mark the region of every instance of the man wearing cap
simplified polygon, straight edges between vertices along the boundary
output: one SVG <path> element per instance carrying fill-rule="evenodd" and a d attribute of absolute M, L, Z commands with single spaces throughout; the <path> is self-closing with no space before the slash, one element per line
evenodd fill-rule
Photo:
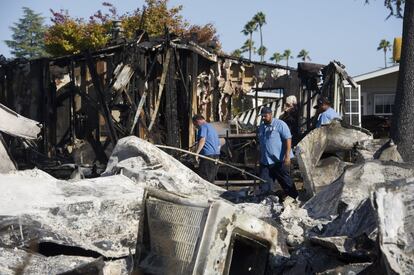
<path fill-rule="evenodd" d="M 322 125 L 326 125 L 331 123 L 331 122 L 334 118 L 338 118 L 341 119 L 341 117 L 334 109 L 330 107 L 330 103 L 326 98 L 322 97 L 319 97 L 317 101 L 317 105 L 313 107 L 318 110 L 319 116 L 317 121 L 316 128 L 320 128 Z"/>
<path fill-rule="evenodd" d="M 212 125 L 206 122 L 205 118 L 201 115 L 194 115 L 192 119 L 194 126 L 198 129 L 197 136 L 197 146 L 196 153 L 215 159 L 218 159 L 220 154 L 220 143 L 218 135 L 216 131 Z M 207 159 L 201 158 L 199 164 L 199 169 L 198 174 L 204 179 L 212 183 L 213 183 L 217 174 L 218 166 L 213 162 Z M 196 159 L 198 162 L 198 155 Z"/>
<path fill-rule="evenodd" d="M 283 120 L 272 118 L 272 110 L 266 106 L 261 109 L 260 115 L 262 118 L 262 122 L 258 130 L 258 134 L 260 146 L 260 177 L 267 182 L 261 185 L 261 191 L 264 193 L 269 193 L 275 178 L 277 180 L 287 195 L 295 199 L 298 195 L 296 188 L 289 174 L 290 160 L 293 155 L 291 149 L 291 142 L 292 136 L 288 126 Z"/>

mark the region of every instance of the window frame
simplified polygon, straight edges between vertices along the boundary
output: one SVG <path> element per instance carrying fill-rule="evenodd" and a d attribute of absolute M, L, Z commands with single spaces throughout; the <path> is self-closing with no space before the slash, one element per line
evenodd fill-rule
<path fill-rule="evenodd" d="M 374 94 L 374 103 L 373 110 L 374 115 L 381 116 L 388 116 L 392 115 L 392 112 L 388 113 L 383 112 L 381 113 L 376 112 L 377 100 L 378 97 L 391 96 L 392 96 L 394 101 L 395 101 L 395 94 L 391 94 L 387 93 L 388 94 Z M 383 108 L 385 105 L 386 104 L 382 104 Z M 392 104 L 393 107 L 396 104 Z"/>

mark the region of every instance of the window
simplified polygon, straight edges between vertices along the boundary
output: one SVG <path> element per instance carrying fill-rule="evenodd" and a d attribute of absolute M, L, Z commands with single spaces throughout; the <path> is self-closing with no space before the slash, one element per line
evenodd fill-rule
<path fill-rule="evenodd" d="M 364 103 L 365 102 L 364 99 L 365 95 L 361 95 L 360 99 L 361 111 L 361 115 L 364 115 L 365 114 Z"/>
<path fill-rule="evenodd" d="M 374 98 L 374 108 L 375 106 L 374 114 L 377 115 L 392 115 L 393 110 L 394 106 L 394 95 L 386 94 L 382 95 L 375 95 Z"/>

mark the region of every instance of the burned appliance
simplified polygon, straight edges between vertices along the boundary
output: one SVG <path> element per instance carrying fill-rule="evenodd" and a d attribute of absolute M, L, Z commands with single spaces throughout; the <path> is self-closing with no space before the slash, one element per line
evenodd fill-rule
<path fill-rule="evenodd" d="M 149 189 L 144 195 L 142 216 L 140 220 L 136 251 L 136 266 L 145 273 L 152 274 L 265 274 L 266 268 L 272 268 L 287 255 L 286 245 L 280 241 L 280 232 L 274 227 L 269 224 L 248 215 L 229 203 L 221 200 L 212 200 L 196 197 L 188 197 L 172 193 Z"/>

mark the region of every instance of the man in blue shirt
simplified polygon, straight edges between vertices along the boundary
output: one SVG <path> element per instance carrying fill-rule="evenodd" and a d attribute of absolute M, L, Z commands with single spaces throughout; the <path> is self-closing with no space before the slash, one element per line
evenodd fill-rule
<path fill-rule="evenodd" d="M 317 121 L 316 128 L 318 128 L 324 125 L 330 124 L 333 119 L 337 118 L 341 119 L 341 117 L 334 109 L 330 107 L 330 103 L 326 98 L 322 97 L 319 97 L 317 101 L 317 105 L 313 107 L 318 110 L 319 116 Z"/>
<path fill-rule="evenodd" d="M 220 143 L 218 135 L 216 131 L 212 125 L 206 122 L 205 118 L 201 115 L 196 115 L 192 118 L 194 126 L 198 129 L 197 136 L 197 146 L 196 153 L 216 159 L 218 159 L 220 154 Z M 199 162 L 199 175 L 204 179 L 212 183 L 214 182 L 217 173 L 218 167 L 215 162 L 201 158 Z M 199 157 L 196 157 L 197 162 Z"/>
<path fill-rule="evenodd" d="M 295 199 L 299 195 L 289 173 L 290 165 L 290 160 L 293 156 L 291 149 L 291 142 L 292 136 L 288 126 L 283 120 L 272 118 L 272 110 L 267 107 L 262 107 L 260 114 L 262 118 L 262 122 L 258 130 L 258 134 L 260 146 L 260 177 L 267 182 L 261 185 L 261 191 L 264 193 L 270 193 L 272 184 L 276 179 L 287 195 Z"/>

